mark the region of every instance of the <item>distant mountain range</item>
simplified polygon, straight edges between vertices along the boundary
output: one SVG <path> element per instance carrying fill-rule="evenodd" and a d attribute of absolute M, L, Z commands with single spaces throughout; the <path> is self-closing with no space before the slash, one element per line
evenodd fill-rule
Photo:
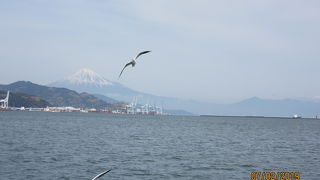
<path fill-rule="evenodd" d="M 296 114 L 305 117 L 314 117 L 320 114 L 320 103 L 318 102 L 306 101 L 291 99 L 272 100 L 268 99 L 262 99 L 257 97 L 253 97 L 242 101 L 237 103 L 225 105 L 217 105 L 215 110 L 212 114 L 232 115 L 255 116 L 269 116 L 290 117 Z"/>
<path fill-rule="evenodd" d="M 10 91 L 9 106 L 14 107 L 31 107 L 35 108 L 39 107 L 56 106 L 70 106 L 78 108 L 84 108 L 109 109 L 111 110 L 119 108 L 124 102 L 121 102 L 100 94 L 96 94 L 92 95 L 85 92 L 79 93 L 75 91 L 65 88 L 61 88 L 51 87 L 35 84 L 31 82 L 27 81 L 19 81 L 14 83 L 6 85 L 0 85 L 0 99 L 5 98 L 7 91 Z M 164 109 L 165 114 L 166 113 L 178 115 L 190 115 L 192 114 L 183 110 L 176 110 Z"/>
<path fill-rule="evenodd" d="M 289 99 L 275 100 L 263 99 L 256 97 L 250 98 L 237 103 L 229 104 L 221 104 L 207 103 L 190 100 L 186 100 L 175 98 L 158 96 L 133 90 L 119 83 L 108 80 L 89 69 L 83 69 L 63 80 L 57 81 L 47 86 L 38 85 L 27 81 L 20 81 L 7 85 L 0 85 L 0 90 L 5 91 L 10 90 L 17 98 L 19 97 L 21 102 L 30 100 L 31 105 L 36 107 L 45 106 L 49 104 L 53 106 L 70 106 L 84 108 L 94 108 L 99 109 L 107 107 L 112 107 L 114 103 L 130 103 L 134 98 L 138 99 L 138 104 L 148 104 L 161 106 L 171 114 L 191 114 L 187 112 L 195 114 L 216 115 L 224 115 L 263 116 L 278 116 L 289 117 L 297 114 L 306 117 L 313 117 L 320 114 L 320 102 L 316 102 L 303 100 Z"/>
<path fill-rule="evenodd" d="M 11 107 L 26 107 L 39 108 L 43 108 L 48 106 L 52 106 L 50 103 L 37 96 L 27 95 L 29 94 L 17 93 L 10 93 L 9 100 L 10 103 L 9 103 Z M 4 99 L 7 95 L 7 92 L 5 91 L 0 91 L 0 99 Z"/>
<path fill-rule="evenodd" d="M 43 105 L 61 106 L 71 106 L 81 108 L 92 108 L 101 109 L 112 105 L 90 94 L 86 93 L 78 93 L 74 91 L 64 88 L 57 88 L 44 86 L 35 84 L 31 82 L 25 81 L 20 81 L 7 85 L 0 85 L 0 90 L 5 91 L 9 91 L 13 93 L 21 93 L 29 95 L 29 99 L 35 99 L 35 97 L 39 97 L 44 100 Z M 11 97 L 8 102 L 11 103 Z M 48 102 L 49 104 L 44 103 Z"/>
<path fill-rule="evenodd" d="M 117 101 L 131 103 L 135 97 L 137 100 L 137 104 L 148 104 L 161 106 L 165 109 L 169 109 L 177 112 L 191 114 L 187 112 L 198 112 L 194 109 L 193 102 L 188 104 L 189 102 L 175 98 L 163 97 L 141 92 L 131 89 L 117 82 L 111 81 L 105 78 L 93 71 L 87 68 L 83 68 L 85 69 L 81 69 L 74 74 L 63 79 L 47 85 L 54 87 L 61 87 L 66 88 L 77 91 L 79 93 L 83 92 L 87 92 L 93 94 L 101 99 L 110 98 L 114 99 Z"/>
<path fill-rule="evenodd" d="M 320 103 L 316 102 L 297 100 L 292 99 L 274 100 L 262 99 L 255 97 L 237 103 L 224 105 L 224 104 L 207 103 L 190 100 L 186 100 L 175 98 L 158 96 L 133 90 L 117 82 L 110 81 L 89 69 L 82 69 L 74 74 L 61 80 L 54 82 L 48 86 L 62 87 L 74 90 L 80 93 L 82 92 L 86 92 L 94 94 L 101 99 L 103 99 L 103 97 L 115 99 L 116 101 L 129 102 L 133 101 L 134 97 L 138 99 L 138 103 L 145 104 L 145 103 L 162 105 L 165 109 L 178 109 L 183 110 L 197 114 L 231 115 L 247 115 L 270 116 L 291 116 L 294 114 L 298 114 L 303 116 L 312 117 L 320 113 Z"/>
<path fill-rule="evenodd" d="M 138 92 L 124 86 L 119 83 L 108 80 L 104 78 L 95 72 L 87 68 L 85 68 L 78 71 L 74 74 L 63 79 L 64 80 L 59 80 L 50 84 L 47 85 L 53 87 L 58 87 L 67 88 L 73 90 L 74 90 L 80 93 L 83 92 L 87 92 L 93 94 L 103 95 L 107 97 L 115 99 L 119 101 L 131 102 L 134 96 L 136 96 L 140 94 L 144 94 L 145 93 Z"/>

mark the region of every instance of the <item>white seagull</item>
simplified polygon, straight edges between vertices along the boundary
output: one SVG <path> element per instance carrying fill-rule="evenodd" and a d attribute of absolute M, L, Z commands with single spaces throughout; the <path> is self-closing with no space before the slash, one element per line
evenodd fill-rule
<path fill-rule="evenodd" d="M 145 51 L 141 52 L 130 62 L 125 65 L 120 74 L 118 78 L 120 78 L 120 77 L 122 74 L 124 70 L 127 66 L 132 65 L 132 67 L 134 67 L 136 63 L 136 59 L 140 56 L 147 53 L 152 52 L 150 51 Z"/>
<path fill-rule="evenodd" d="M 95 180 L 104 175 L 111 171 L 111 169 L 106 171 L 105 171 L 99 174 L 92 179 L 93 180 Z"/>

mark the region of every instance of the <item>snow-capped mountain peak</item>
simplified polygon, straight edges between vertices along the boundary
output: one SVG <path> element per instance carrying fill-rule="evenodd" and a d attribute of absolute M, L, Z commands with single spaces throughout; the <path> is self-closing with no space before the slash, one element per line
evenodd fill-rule
<path fill-rule="evenodd" d="M 85 68 L 81 69 L 74 74 L 65 78 L 64 80 L 74 84 L 87 84 L 104 85 L 112 85 L 112 82 L 109 81 L 104 78 L 95 72 L 88 68 Z"/>

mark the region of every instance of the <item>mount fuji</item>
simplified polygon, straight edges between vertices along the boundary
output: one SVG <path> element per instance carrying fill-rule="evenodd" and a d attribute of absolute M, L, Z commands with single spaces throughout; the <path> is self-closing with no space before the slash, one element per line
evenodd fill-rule
<path fill-rule="evenodd" d="M 193 101 L 183 100 L 175 98 L 158 96 L 146 93 L 133 90 L 117 82 L 111 81 L 103 77 L 97 73 L 92 70 L 87 68 L 84 68 L 71 75 L 61 80 L 48 84 L 48 86 L 55 87 L 59 87 L 71 89 L 76 91 L 80 93 L 85 92 L 90 93 L 103 100 L 109 103 L 120 102 L 131 102 L 135 99 L 137 99 L 137 103 L 142 104 L 149 104 L 161 106 L 166 109 L 170 109 L 171 112 L 178 112 L 177 114 L 191 114 L 187 112 L 198 113 L 199 109 L 195 108 L 195 104 Z M 169 114 L 175 114 L 171 113 Z"/>
<path fill-rule="evenodd" d="M 135 99 L 137 99 L 137 103 L 142 104 L 149 104 L 161 106 L 166 109 L 177 110 L 179 111 L 179 114 L 191 114 L 182 110 L 194 110 L 193 107 L 189 107 L 187 103 L 182 100 L 174 98 L 164 97 L 158 96 L 137 91 L 131 89 L 117 82 L 111 81 L 103 77 L 97 73 L 92 70 L 87 68 L 84 68 L 71 75 L 61 80 L 48 84 L 48 86 L 55 87 L 59 87 L 71 89 L 76 91 L 80 93 L 85 92 L 90 93 L 94 95 L 98 98 L 103 100 L 109 103 L 113 103 L 121 101 L 124 102 L 131 102 Z"/>
<path fill-rule="evenodd" d="M 205 114 L 228 115 L 250 115 L 257 116 L 255 115 L 268 116 L 291 116 L 298 113 L 303 116 L 310 117 L 320 113 L 320 103 L 302 101 L 290 99 L 272 100 L 256 98 L 252 98 L 233 104 L 219 104 L 199 102 L 200 101 L 187 100 L 169 97 L 158 96 L 133 90 L 117 82 L 111 81 L 101 76 L 95 72 L 87 68 L 80 70 L 74 74 L 61 80 L 48 85 L 50 86 L 67 88 L 76 91 L 80 93 L 85 92 L 92 94 L 108 103 L 112 103 L 121 101 L 124 102 L 131 102 L 135 99 L 138 99 L 138 104 L 149 104 L 161 106 L 165 109 L 180 110 L 178 114 L 187 114 L 187 111 L 196 114 Z"/>
<path fill-rule="evenodd" d="M 80 93 L 83 92 L 87 92 L 93 94 L 99 94 L 99 98 L 106 98 L 110 97 L 108 102 L 112 101 L 112 98 L 121 101 L 132 102 L 132 97 L 140 93 L 124 86 L 119 83 L 108 80 L 92 70 L 87 68 L 84 68 L 71 75 L 67 77 L 62 80 L 59 80 L 48 85 L 50 86 L 67 88 L 74 90 Z M 108 97 L 102 97 L 106 95 Z"/>
<path fill-rule="evenodd" d="M 81 85 L 85 84 L 89 85 L 100 86 L 100 87 L 106 85 L 112 85 L 114 84 L 110 81 L 109 81 L 98 74 L 90 69 L 86 68 L 82 68 L 84 69 L 81 69 L 74 74 L 70 76 L 65 78 L 65 81 L 69 82 L 73 84 Z"/>

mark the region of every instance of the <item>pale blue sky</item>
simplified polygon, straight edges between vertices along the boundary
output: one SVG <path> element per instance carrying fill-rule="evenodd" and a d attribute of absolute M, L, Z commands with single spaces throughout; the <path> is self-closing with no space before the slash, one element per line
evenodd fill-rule
<path fill-rule="evenodd" d="M 125 73 L 120 83 L 137 90 L 158 95 L 214 102 L 233 102 L 254 96 L 277 99 L 292 97 L 312 98 L 320 96 L 320 1 L 316 0 L 303 1 L 299 0 L 223 1 L 201 0 L 160 0 L 156 1 L 148 0 L 47 0 L 0 0 L 0 54 L 1 70 L 0 83 L 5 84 L 20 80 L 29 80 L 36 83 L 47 84 L 67 76 L 84 67 L 90 68 L 108 79 L 116 81 L 119 73 L 125 63 L 142 50 L 152 50 L 152 53 L 144 56 L 133 69 L 129 68 Z"/>

